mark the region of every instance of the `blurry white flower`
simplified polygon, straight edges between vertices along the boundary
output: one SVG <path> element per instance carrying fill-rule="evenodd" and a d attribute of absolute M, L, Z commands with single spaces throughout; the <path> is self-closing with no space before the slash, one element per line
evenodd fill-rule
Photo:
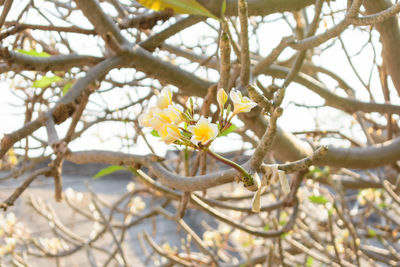
<path fill-rule="evenodd" d="M 245 232 L 236 229 L 232 234 L 231 237 L 233 242 L 237 244 L 238 246 L 242 247 L 246 247 L 253 244 L 255 237 Z"/>
<path fill-rule="evenodd" d="M 207 246 L 211 247 L 212 246 L 219 246 L 222 242 L 223 239 L 221 235 L 218 231 L 212 230 L 208 230 L 203 233 L 203 240 Z"/>
<path fill-rule="evenodd" d="M 158 108 L 163 109 L 167 108 L 168 106 L 172 104 L 172 95 L 173 95 L 172 91 L 168 88 L 164 88 L 161 92 L 159 96 L 158 95 L 157 104 Z"/>
<path fill-rule="evenodd" d="M 82 192 L 78 192 L 73 189 L 70 187 L 65 190 L 65 196 L 72 202 L 78 203 L 82 201 L 83 197 L 83 193 Z"/>
<path fill-rule="evenodd" d="M 357 200 L 360 205 L 362 206 L 366 205 L 367 201 L 374 202 L 379 205 L 382 201 L 381 196 L 382 198 L 382 190 L 370 188 L 368 189 L 361 190 L 357 196 Z"/>
<path fill-rule="evenodd" d="M 69 248 L 68 244 L 63 240 L 56 237 L 51 237 L 53 238 L 39 238 L 39 242 L 45 250 L 52 254 L 56 254 L 60 252 Z"/>
<path fill-rule="evenodd" d="M 142 199 L 142 198 L 138 196 L 133 198 L 129 201 L 128 206 L 130 210 L 130 212 L 136 214 L 140 212 L 146 208 L 146 204 L 145 203 Z"/>
<path fill-rule="evenodd" d="M 133 182 L 129 182 L 126 187 L 127 191 L 129 192 L 133 192 L 135 189 L 135 183 Z"/>
<path fill-rule="evenodd" d="M 102 229 L 102 224 L 101 224 L 97 221 L 95 221 L 93 225 L 92 229 L 89 235 L 90 239 L 94 239 L 97 235 Z"/>

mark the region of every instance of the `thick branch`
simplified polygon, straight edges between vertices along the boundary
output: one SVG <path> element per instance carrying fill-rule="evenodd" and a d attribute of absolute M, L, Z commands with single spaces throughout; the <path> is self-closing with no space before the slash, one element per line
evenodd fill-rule
<path fill-rule="evenodd" d="M 400 138 L 398 138 L 381 144 L 360 148 L 341 148 L 332 146 L 328 146 L 327 154 L 321 159 L 316 161 L 316 164 L 330 166 L 365 169 L 373 168 L 386 165 L 394 162 L 400 159 Z M 312 154 L 312 147 L 307 143 L 298 139 L 290 133 L 284 131 L 280 128 L 278 128 L 278 132 L 273 144 L 274 155 L 279 159 L 283 161 L 290 160 L 290 161 L 302 159 Z M 267 123 L 264 118 L 259 117 L 255 120 L 251 119 L 246 120 L 244 116 L 244 121 L 249 128 L 253 130 L 260 139 L 264 133 L 267 126 Z"/>
<path fill-rule="evenodd" d="M 382 44 L 382 53 L 383 59 L 391 77 L 394 85 L 399 95 L 400 95 L 400 55 L 399 53 L 400 35 L 398 20 L 397 16 L 393 16 L 381 23 L 375 25 L 380 34 L 380 40 Z M 383 10 L 391 7 L 392 5 L 390 0 L 364 0 L 364 6 L 368 14 L 372 14 L 377 13 Z"/>
<path fill-rule="evenodd" d="M 121 33 L 121 31 L 111 17 L 106 14 L 101 7 L 99 3 L 95 0 L 75 0 L 78 7 L 84 14 L 87 18 L 94 26 L 96 31 L 114 51 L 119 52 L 123 49 L 130 47 L 129 43 Z"/>
<path fill-rule="evenodd" d="M 73 54 L 69 55 L 63 55 L 47 57 L 38 57 L 26 55 L 12 51 L 10 51 L 6 48 L 0 48 L 0 58 L 4 59 L 10 67 L 1 69 L 1 73 L 12 70 L 29 70 L 42 71 L 46 72 L 50 70 L 55 71 L 68 70 L 74 67 L 92 66 L 98 63 L 104 59 L 92 56 L 85 56 Z"/>
<path fill-rule="evenodd" d="M 156 47 L 160 46 L 165 40 L 179 32 L 187 28 L 196 24 L 204 19 L 203 17 L 195 16 L 191 16 L 186 18 L 181 19 L 171 26 L 162 31 L 159 32 L 151 36 L 147 39 L 138 44 L 140 44 L 143 48 L 149 51 L 153 51 Z"/>
<path fill-rule="evenodd" d="M 208 88 L 212 85 L 212 83 L 199 78 L 192 73 L 184 70 L 170 63 L 155 57 L 149 52 L 139 46 L 135 46 L 131 51 L 130 49 L 128 56 L 130 56 L 130 64 L 138 70 L 144 72 L 148 76 L 153 77 L 159 80 L 160 82 L 174 85 L 188 95 L 199 96 L 204 96 L 207 92 Z"/>
<path fill-rule="evenodd" d="M 352 99 L 339 96 L 329 91 L 323 84 L 311 77 L 303 73 L 298 73 L 298 74 L 294 81 L 306 87 L 325 99 L 326 102 L 325 105 L 331 106 L 351 114 L 357 111 L 370 112 L 374 112 L 392 114 L 400 114 L 400 106 L 398 105 L 384 104 L 363 102 Z M 272 76 L 278 78 L 285 78 L 290 71 L 289 69 L 281 66 L 275 65 L 270 65 L 269 69 L 263 69 L 263 74 Z"/>
<path fill-rule="evenodd" d="M 1 29 L 3 25 L 10 10 L 13 3 L 13 0 L 6 0 L 3 6 L 3 8 L 2 12 L 0 16 L 0 27 Z"/>
<path fill-rule="evenodd" d="M 72 162 L 80 164 L 91 163 L 104 163 L 118 165 L 125 165 L 130 166 L 139 164 L 148 167 L 152 173 L 154 173 L 164 185 L 183 191 L 191 191 L 204 190 L 219 185 L 232 182 L 238 173 L 235 169 L 231 169 L 206 175 L 201 175 L 193 177 L 188 177 L 177 175 L 168 171 L 157 162 L 156 162 L 150 157 L 127 154 L 120 152 L 103 151 L 91 150 L 93 151 L 72 152 L 66 156 L 66 159 Z"/>

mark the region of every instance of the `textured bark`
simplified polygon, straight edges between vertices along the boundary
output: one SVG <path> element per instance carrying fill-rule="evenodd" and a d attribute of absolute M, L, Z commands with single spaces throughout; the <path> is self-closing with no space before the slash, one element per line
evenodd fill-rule
<path fill-rule="evenodd" d="M 375 25 L 376 29 L 380 34 L 380 38 L 382 45 L 382 56 L 389 73 L 392 79 L 394 85 L 399 95 L 400 95 L 400 52 L 399 48 L 400 44 L 400 34 L 398 20 L 397 16 L 394 16 L 381 23 Z M 364 0 L 364 6 L 368 14 L 373 14 L 379 12 L 392 6 L 391 1 L 387 0 Z"/>

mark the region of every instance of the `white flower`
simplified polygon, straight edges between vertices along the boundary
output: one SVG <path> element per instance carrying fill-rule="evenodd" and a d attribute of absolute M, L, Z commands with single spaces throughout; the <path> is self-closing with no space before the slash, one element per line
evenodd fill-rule
<path fill-rule="evenodd" d="M 242 112 L 249 112 L 252 108 L 258 105 L 249 98 L 244 96 L 242 96 L 241 92 L 240 92 L 236 90 L 232 90 L 230 93 L 230 97 L 234 105 L 234 108 L 233 115 L 235 115 Z"/>
<path fill-rule="evenodd" d="M 216 138 L 218 134 L 218 127 L 215 123 L 211 123 L 205 118 L 201 118 L 194 126 L 192 125 L 188 127 L 188 129 L 193 135 L 191 139 L 191 142 L 196 145 L 200 143 L 204 144 Z"/>
<path fill-rule="evenodd" d="M 133 214 L 136 214 L 140 212 L 146 208 L 146 204 L 145 203 L 142 199 L 141 197 L 134 197 L 129 201 L 128 206 L 130 210 Z"/>
<path fill-rule="evenodd" d="M 157 103 L 157 107 L 161 109 L 165 109 L 170 105 L 172 104 L 172 95 L 173 95 L 172 91 L 168 88 L 164 88 L 161 92 L 159 96 L 158 95 Z"/>
<path fill-rule="evenodd" d="M 75 191 L 75 190 L 70 187 L 65 190 L 65 196 L 71 201 L 78 203 L 82 201 L 83 197 L 83 193 Z"/>
<path fill-rule="evenodd" d="M 151 117 L 148 121 L 151 127 L 157 131 L 162 128 L 167 124 L 171 124 L 178 125 L 181 121 L 182 123 L 182 118 L 180 110 L 176 107 L 175 106 L 171 106 L 166 109 L 162 110 L 158 109 L 153 110 Z"/>
<path fill-rule="evenodd" d="M 153 107 L 143 113 L 138 117 L 139 124 L 145 127 L 152 127 L 152 126 L 154 123 L 154 112 L 159 109 L 155 108 L 157 107 Z"/>
<path fill-rule="evenodd" d="M 129 182 L 126 187 L 127 191 L 129 192 L 133 192 L 135 189 L 135 183 L 133 182 Z"/>
<path fill-rule="evenodd" d="M 221 235 L 218 231 L 212 230 L 208 230 L 203 233 L 203 240 L 205 244 L 209 247 L 214 246 L 214 245 L 218 246 L 222 243 L 222 239 L 223 240 Z"/>
<path fill-rule="evenodd" d="M 163 141 L 167 144 L 170 144 L 177 140 L 181 138 L 181 134 L 179 129 L 176 125 L 172 124 L 163 124 L 161 128 L 158 129 L 158 132 L 161 137 L 161 141 Z"/>

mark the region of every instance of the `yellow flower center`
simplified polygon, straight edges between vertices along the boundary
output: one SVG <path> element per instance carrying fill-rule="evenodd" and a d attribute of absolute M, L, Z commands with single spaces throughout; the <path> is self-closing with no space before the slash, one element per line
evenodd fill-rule
<path fill-rule="evenodd" d="M 209 126 L 205 124 L 200 124 L 198 128 L 194 128 L 194 132 L 195 138 L 199 141 L 204 141 L 209 140 L 211 135 L 211 130 Z"/>

